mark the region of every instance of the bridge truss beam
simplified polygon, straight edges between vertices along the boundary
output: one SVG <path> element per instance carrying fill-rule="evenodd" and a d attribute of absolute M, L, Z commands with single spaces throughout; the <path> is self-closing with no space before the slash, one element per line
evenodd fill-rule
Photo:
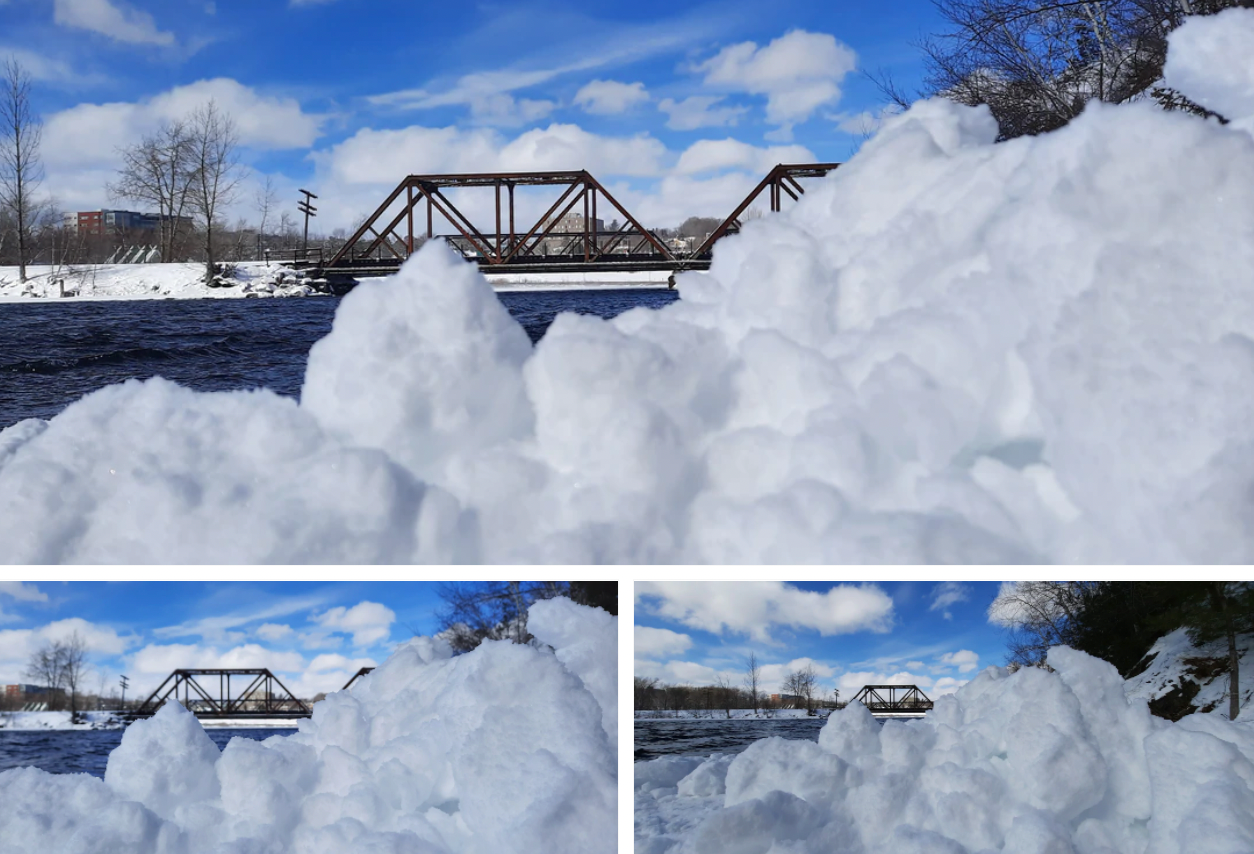
<path fill-rule="evenodd" d="M 533 267 L 552 263 L 643 262 L 674 264 L 677 258 L 665 243 L 641 224 L 599 181 L 586 171 L 569 172 L 499 173 L 408 176 L 358 229 L 325 267 L 329 270 L 365 268 L 375 265 L 395 266 L 410 256 L 416 247 L 415 219 L 425 220 L 425 239 L 443 238 L 469 258 L 475 258 L 484 267 Z M 442 191 L 452 188 L 477 188 L 493 190 L 495 198 L 495 228 L 482 230 Z M 549 186 L 562 188 L 559 196 L 536 222 L 519 223 L 514 188 L 522 186 Z M 613 212 L 624 219 L 623 225 L 610 233 L 595 227 L 600 213 Z M 557 230 L 563 219 L 578 208 L 582 216 L 582 230 L 575 232 Z M 452 232 L 437 235 L 437 221 L 452 227 Z"/>
<path fill-rule="evenodd" d="M 487 272 L 574 272 L 590 270 L 643 271 L 673 271 L 708 268 L 714 242 L 742 228 L 741 216 L 764 193 L 768 193 L 770 211 L 780 212 L 785 195 L 796 202 L 805 192 L 800 180 L 825 176 L 840 163 L 778 164 L 694 252 L 676 252 L 621 205 L 607 189 L 587 171 L 560 172 L 411 175 L 404 179 L 321 269 L 324 274 L 377 275 L 393 272 L 414 252 L 420 239 L 443 239 Z M 466 187 L 492 191 L 495 198 L 493 227 L 480 228 L 442 191 Z M 562 189 L 557 198 L 533 224 L 519 223 L 515 201 L 515 187 L 545 186 Z M 596 227 L 599 212 L 621 217 L 624 224 L 611 232 Z M 573 210 L 583 215 L 580 231 L 559 231 L 559 225 Z"/>
<path fill-rule="evenodd" d="M 854 697 L 854 701 L 860 702 L 872 713 L 920 713 L 933 709 L 933 702 L 915 685 L 867 685 Z"/>
<path fill-rule="evenodd" d="M 181 669 L 175 671 L 132 713 L 132 717 L 149 717 L 170 699 L 179 700 L 187 710 L 202 718 L 297 718 L 310 716 L 311 710 L 307 704 L 295 697 L 269 669 Z M 212 679 L 218 677 L 215 692 Z"/>
<path fill-rule="evenodd" d="M 788 195 L 795 203 L 805 191 L 798 179 L 822 177 L 839 167 L 840 163 L 817 163 L 813 164 L 777 164 L 733 211 L 691 255 L 695 257 L 707 257 L 718 240 L 730 233 L 737 233 L 744 226 L 740 219 L 744 213 L 763 192 L 769 192 L 770 212 L 775 213 L 781 212 L 783 195 Z"/>

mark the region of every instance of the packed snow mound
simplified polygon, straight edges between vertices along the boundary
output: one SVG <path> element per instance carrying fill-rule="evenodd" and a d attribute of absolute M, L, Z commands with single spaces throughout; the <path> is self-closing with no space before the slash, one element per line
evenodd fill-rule
<path fill-rule="evenodd" d="M 1254 16 L 1248 9 L 1224 9 L 1215 15 L 1190 17 L 1168 37 L 1170 48 L 1164 70 L 1165 82 L 1199 104 L 1228 118 L 1240 120 L 1254 117 L 1254 69 L 1248 61 L 1221 62 L 1217 67 L 1215 58 L 1247 56 L 1254 45 Z"/>
<path fill-rule="evenodd" d="M 1254 562 L 1248 500 L 1254 477 L 1254 305 L 1254 139 L 1239 123 L 1254 114 L 1245 92 L 1254 10 L 1236 10 L 1183 27 L 1170 52 L 1184 91 L 1228 109 L 1231 126 L 1145 104 L 1095 105 L 1058 132 L 993 145 L 998 129 L 989 112 L 933 99 L 887 121 L 879 134 L 789 211 L 753 223 L 716 246 L 711 270 L 678 277 L 682 300 L 659 311 L 636 309 L 612 319 L 562 314 L 533 350 L 477 270 L 430 242 L 389 280 L 362 285 L 341 302 L 333 330 L 311 353 L 300 406 L 263 394 L 194 395 L 153 382 L 102 390 L 71 406 L 42 432 L 19 423 L 0 435 L 0 559 L 97 561 L 447 560 L 495 562 Z"/>
<path fill-rule="evenodd" d="M 1123 681 L 1110 664 L 1061 646 L 1048 654 L 1053 673 L 1032 667 L 1013 673 L 990 667 L 954 695 L 940 697 L 923 720 L 876 722 L 860 703 L 833 714 L 816 742 L 765 738 L 733 758 L 717 754 L 704 762 L 655 760 L 636 765 L 637 851 L 652 854 L 713 854 L 717 852 L 788 852 L 794 854 L 897 852 L 959 854 L 1000 851 L 1028 854 L 1235 854 L 1254 850 L 1254 725 L 1198 714 L 1173 724 L 1151 716 L 1144 701 L 1125 699 Z"/>
<path fill-rule="evenodd" d="M 396 854 L 507 854 L 613 852 L 617 847 L 616 755 L 604 727 L 602 702 L 617 703 L 612 687 L 617 665 L 616 645 L 604 642 L 606 613 L 558 601 L 532 612 L 529 626 L 556 650 L 491 641 L 455 658 L 446 643 L 422 637 L 404 644 L 380 667 L 347 690 L 328 695 L 294 735 L 257 741 L 235 737 L 220 753 L 192 715 L 174 703 L 129 728 L 109 759 L 104 782 L 87 775 L 54 775 L 31 768 L 0 773 L 0 851 L 232 854 L 239 852 L 338 854 L 351 851 Z M 564 665 L 564 656 L 579 659 L 576 668 Z"/>

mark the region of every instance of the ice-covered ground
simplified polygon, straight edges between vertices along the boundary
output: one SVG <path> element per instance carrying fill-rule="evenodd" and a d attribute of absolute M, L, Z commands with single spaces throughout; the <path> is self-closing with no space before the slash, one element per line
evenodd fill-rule
<path fill-rule="evenodd" d="M 44 851 L 62 854 L 287 854 L 458 854 L 607 854 L 617 850 L 616 720 L 617 619 L 561 598 L 532 606 L 528 628 L 557 653 L 505 642 L 488 642 L 469 654 L 453 657 L 444 642 L 420 637 L 405 644 L 351 690 L 329 694 L 295 735 L 256 741 L 236 737 L 220 752 L 190 713 L 173 703 L 152 718 L 132 725 L 109 758 L 104 781 L 86 774 L 56 775 L 30 768 L 0 772 L 0 852 Z"/>
<path fill-rule="evenodd" d="M 833 714 L 821 731 L 818 742 L 765 738 L 736 756 L 666 757 L 634 766 L 636 854 L 872 854 L 992 854 L 1246 854 L 1254 850 L 1254 721 L 1198 714 L 1173 723 L 1151 716 L 1144 700 L 1126 698 L 1123 681 L 1112 666 L 1062 646 L 1051 651 L 1048 660 L 1057 673 L 1029 667 L 1012 674 L 990 667 L 952 695 L 937 698 L 935 709 L 919 721 L 877 723 L 859 703 Z"/>
<path fill-rule="evenodd" d="M 0 730 L 19 731 L 56 730 L 85 730 L 105 728 L 119 728 L 124 725 L 114 717 L 113 713 L 105 711 L 89 711 L 80 713 L 81 723 L 73 723 L 70 711 L 45 711 L 43 712 L 0 712 Z"/>
<path fill-rule="evenodd" d="M 990 112 L 929 100 L 890 120 L 860 152 L 786 213 L 756 221 L 717 246 L 711 271 L 680 276 L 681 300 L 661 310 L 636 309 L 610 319 L 561 314 L 535 349 L 478 272 L 435 244 L 423 248 L 394 279 L 358 287 L 339 306 L 332 333 L 312 349 L 300 403 L 265 392 L 197 394 L 160 380 L 109 387 L 73 404 L 49 423 L 23 422 L 0 432 L 0 558 L 22 562 L 802 562 L 1253 562 L 1249 499 L 1254 480 L 1254 291 L 1247 283 L 1254 252 L 1254 10 L 1234 9 L 1186 23 L 1173 37 L 1166 81 L 1235 120 L 1229 126 L 1145 104 L 1095 105 L 1058 132 L 996 144 Z"/>

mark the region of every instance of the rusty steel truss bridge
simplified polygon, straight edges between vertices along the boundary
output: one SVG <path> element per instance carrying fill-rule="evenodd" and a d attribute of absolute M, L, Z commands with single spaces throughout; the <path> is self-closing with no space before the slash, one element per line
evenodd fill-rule
<path fill-rule="evenodd" d="M 233 669 L 177 669 L 136 709 L 125 715 L 130 720 L 151 717 L 169 700 L 177 701 L 200 719 L 295 719 L 311 717 L 312 710 L 309 704 L 295 697 L 270 670 L 262 668 L 237 668 Z M 362 667 L 341 690 L 347 690 L 356 680 L 372 671 L 372 667 Z M 211 677 L 217 677 L 216 687 Z"/>
<path fill-rule="evenodd" d="M 852 701 L 861 702 L 876 717 L 920 717 L 933 708 L 933 702 L 916 685 L 865 685 Z"/>
<path fill-rule="evenodd" d="M 427 175 L 409 175 L 316 273 L 331 282 L 350 282 L 357 278 L 392 274 L 426 240 L 443 239 L 469 261 L 477 261 L 484 273 L 667 272 L 708 269 L 714 242 L 741 229 L 745 212 L 765 192 L 772 212 L 780 212 L 785 196 L 798 201 L 805 191 L 800 180 L 822 177 L 838 167 L 839 163 L 777 164 L 715 230 L 693 248 L 678 249 L 643 225 L 588 171 Z M 466 190 L 494 194 L 494 222 L 484 227 L 475 224 L 448 196 L 454 190 L 468 197 Z M 535 222 L 519 220 L 514 192 L 520 187 L 544 187 L 558 197 Z M 607 213 L 622 224 L 608 229 L 598 226 Z"/>

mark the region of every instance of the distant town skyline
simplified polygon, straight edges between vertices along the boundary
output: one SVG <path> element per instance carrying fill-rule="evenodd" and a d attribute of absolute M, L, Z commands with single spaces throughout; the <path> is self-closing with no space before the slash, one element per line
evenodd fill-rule
<path fill-rule="evenodd" d="M 1005 628 L 989 621 L 987 611 L 1000 588 L 999 582 L 635 582 L 635 675 L 670 684 L 706 685 L 721 677 L 741 687 L 750 652 L 758 658 L 764 692 L 777 693 L 787 673 L 811 665 L 817 676 L 820 695 L 830 699 L 835 688 L 846 701 L 866 684 L 916 684 L 931 697 L 952 693 L 988 666 L 1005 664 Z"/>
<path fill-rule="evenodd" d="M 65 212 L 128 206 L 108 197 L 106 186 L 115 180 L 120 149 L 213 98 L 236 122 L 243 161 L 253 170 L 226 219 L 256 218 L 254 196 L 267 175 L 272 178 L 283 210 L 294 212 L 298 186 L 321 196 L 316 229 L 323 233 L 357 224 L 406 173 L 588 168 L 651 226 L 674 226 L 690 215 L 722 217 L 776 162 L 845 161 L 880 123 L 887 100 L 867 74 L 889 73 L 906 93 L 918 89 L 924 69 L 917 42 L 943 25 L 930 0 L 903 0 L 891 8 L 865 0 L 832 6 L 807 0 L 673 4 L 655 0 L 598 9 L 562 1 L 425 5 L 402 2 L 199 0 L 0 2 L 0 57 L 19 60 L 34 79 L 33 104 L 44 120 L 45 188 Z"/>
<path fill-rule="evenodd" d="M 381 664 L 396 645 L 417 634 L 432 634 L 439 629 L 435 614 L 441 603 L 431 582 L 46 582 L 0 581 L 0 684 L 30 683 L 24 672 L 32 652 L 45 643 L 64 639 L 77 631 L 88 647 L 89 674 L 84 691 L 95 694 L 103 683 L 106 696 L 117 688 L 119 674 L 129 676 L 128 698 L 149 692 L 176 668 L 255 667 L 272 669 L 298 697 L 339 690 L 360 667 Z"/>

